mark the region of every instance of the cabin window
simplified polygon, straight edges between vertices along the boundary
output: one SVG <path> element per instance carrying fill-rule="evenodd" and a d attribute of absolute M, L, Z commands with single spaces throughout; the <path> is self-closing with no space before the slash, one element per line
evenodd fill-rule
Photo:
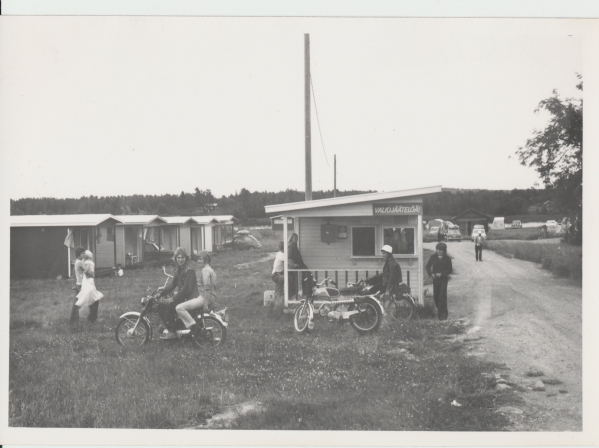
<path fill-rule="evenodd" d="M 107 232 L 106 233 L 107 236 L 106 237 L 107 241 L 115 241 L 114 229 L 115 228 L 110 226 L 106 228 Z"/>
<path fill-rule="evenodd" d="M 385 245 L 390 245 L 393 249 L 393 254 L 415 254 L 415 228 L 383 228 L 383 239 Z"/>
<path fill-rule="evenodd" d="M 352 256 L 375 256 L 375 227 L 352 227 Z"/>

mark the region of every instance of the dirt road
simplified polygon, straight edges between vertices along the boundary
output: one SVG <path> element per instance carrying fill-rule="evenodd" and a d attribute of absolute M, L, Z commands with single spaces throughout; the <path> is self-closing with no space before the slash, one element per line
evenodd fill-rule
<path fill-rule="evenodd" d="M 505 363 L 508 368 L 509 381 L 525 401 L 519 407 L 524 413 L 512 417 L 514 430 L 535 431 L 580 431 L 582 427 L 582 287 L 568 280 L 557 279 L 534 263 L 504 257 L 490 251 L 483 251 L 483 262 L 475 262 L 474 244 L 467 240 L 460 243 L 455 242 L 448 244 L 448 254 L 453 257 L 454 275 L 448 284 L 449 319 L 468 318 L 471 330 L 481 337 L 472 347 L 472 354 L 500 363 Z M 561 384 L 546 384 L 546 391 L 533 391 L 534 384 L 539 380 Z M 526 376 L 532 370 L 542 372 L 543 376 L 535 377 Z M 424 243 L 425 248 L 434 249 L 435 243 Z"/>

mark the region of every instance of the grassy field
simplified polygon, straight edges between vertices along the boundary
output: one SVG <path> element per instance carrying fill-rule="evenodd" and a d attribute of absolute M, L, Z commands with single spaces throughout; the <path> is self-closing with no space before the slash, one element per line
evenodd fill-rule
<path fill-rule="evenodd" d="M 231 427 L 245 429 L 367 430 L 501 430 L 508 422 L 504 416 L 493 412 L 498 406 L 518 400 L 513 392 L 494 393 L 494 378 L 484 374 L 501 370 L 501 366 L 483 362 L 467 354 L 466 345 L 453 337 L 465 329 L 456 323 L 433 320 L 430 303 L 419 313 L 421 318 L 404 322 L 385 322 L 376 335 L 359 337 L 349 325 L 329 324 L 323 317 L 317 320 L 313 333 L 298 336 L 293 330 L 292 317 L 262 306 L 264 290 L 274 288 L 269 276 L 272 260 L 259 261 L 277 244 L 277 236 L 259 235 L 265 250 L 219 253 L 212 261 L 222 287 L 219 306 L 227 306 L 230 312 L 229 341 L 216 351 L 202 351 L 180 341 L 156 341 L 139 348 L 119 347 L 114 340 L 114 329 L 122 312 L 139 309 L 146 285 L 162 284 L 163 276 L 157 267 L 130 271 L 123 277 L 97 279 L 97 288 L 105 294 L 96 324 L 87 324 L 83 309 L 80 325 L 72 329 L 67 323 L 73 296 L 70 281 L 48 280 L 20 280 L 11 282 L 9 426 L 18 427 L 179 428 L 197 426 L 228 407 L 249 401 L 262 403 L 264 411 L 239 417 Z M 453 399 L 463 406 L 451 406 Z"/>
<path fill-rule="evenodd" d="M 509 228 L 505 229 L 490 229 L 487 235 L 489 240 L 538 240 L 541 236 L 541 229 L 533 227 L 531 228 L 525 228 L 513 229 Z"/>
<path fill-rule="evenodd" d="M 529 241 L 488 241 L 485 247 L 507 257 L 514 258 L 540 263 L 543 267 L 559 277 L 571 278 L 577 280 L 582 280 L 582 247 L 564 244 L 549 244 L 537 243 Z"/>

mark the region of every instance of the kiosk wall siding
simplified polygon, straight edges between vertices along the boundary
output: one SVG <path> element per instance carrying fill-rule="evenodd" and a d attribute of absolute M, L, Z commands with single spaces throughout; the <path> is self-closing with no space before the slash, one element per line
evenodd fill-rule
<path fill-rule="evenodd" d="M 299 229 L 299 248 L 305 263 L 310 269 L 329 269 L 333 268 L 340 269 L 356 269 L 377 268 L 381 269 L 384 263 L 380 254 L 380 249 L 383 243 L 382 228 L 387 227 L 417 227 L 417 216 L 397 216 L 393 217 L 347 217 L 330 219 L 331 224 L 347 226 L 348 235 L 346 239 L 339 239 L 329 244 L 321 242 L 321 225 L 326 222 L 321 218 L 301 218 Z M 376 246 L 375 250 L 377 255 L 373 258 L 352 258 L 352 241 L 351 228 L 356 226 L 374 226 L 376 234 Z M 418 271 L 417 254 L 414 254 L 414 258 L 396 258 L 403 270 Z M 419 238 L 419 232 L 416 228 L 415 239 Z"/>

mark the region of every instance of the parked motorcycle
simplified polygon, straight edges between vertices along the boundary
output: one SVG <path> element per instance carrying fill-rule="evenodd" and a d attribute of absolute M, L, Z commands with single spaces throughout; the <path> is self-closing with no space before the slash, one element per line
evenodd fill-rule
<path fill-rule="evenodd" d="M 116 342 L 121 345 L 145 345 L 151 341 L 153 334 L 152 321 L 148 318 L 149 314 L 157 311 L 158 300 L 161 292 L 173 276 L 168 274 L 163 266 L 164 274 L 168 277 L 162 287 L 157 288 L 141 299 L 143 307 L 141 312 L 129 311 L 120 316 L 119 322 L 115 330 Z M 175 323 L 175 328 L 180 339 L 191 342 L 197 347 L 215 347 L 225 343 L 227 336 L 227 314 L 226 308 L 217 312 L 213 310 L 199 309 L 193 310 L 194 318 L 198 324 L 198 330 L 192 333 L 177 316 Z"/>
<path fill-rule="evenodd" d="M 379 295 L 380 300 L 388 314 L 393 320 L 408 319 L 413 317 L 416 306 L 416 299 L 412 296 L 410 287 L 403 281 L 395 289 L 394 293 L 387 295 Z M 383 287 L 383 274 L 378 274 L 365 280 L 361 280 L 357 283 L 348 283 L 348 288 L 355 288 L 361 295 L 368 294 L 375 294 L 381 292 Z"/>
<path fill-rule="evenodd" d="M 314 283 L 309 275 L 304 281 L 304 290 L 309 292 L 306 298 L 302 299 L 300 305 L 295 311 L 294 320 L 295 330 L 300 334 L 314 328 L 314 315 L 327 316 L 330 322 L 350 323 L 358 333 L 363 334 L 377 331 L 385 313 L 382 305 L 375 294 L 371 294 L 358 288 L 350 288 L 343 291 L 337 288 L 335 282 L 329 278 L 325 278 L 321 283 Z M 352 294 L 350 298 L 342 298 L 342 292 Z M 315 301 L 321 302 L 318 306 Z"/>

